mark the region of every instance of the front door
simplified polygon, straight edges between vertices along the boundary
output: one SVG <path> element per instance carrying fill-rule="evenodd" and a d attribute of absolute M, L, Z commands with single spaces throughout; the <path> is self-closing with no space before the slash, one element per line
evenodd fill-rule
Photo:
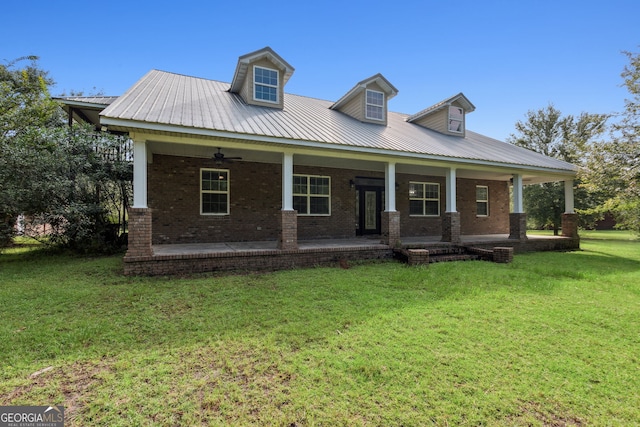
<path fill-rule="evenodd" d="M 360 186 L 356 188 L 358 200 L 358 235 L 381 234 L 381 214 L 383 206 L 383 188 L 372 186 Z"/>

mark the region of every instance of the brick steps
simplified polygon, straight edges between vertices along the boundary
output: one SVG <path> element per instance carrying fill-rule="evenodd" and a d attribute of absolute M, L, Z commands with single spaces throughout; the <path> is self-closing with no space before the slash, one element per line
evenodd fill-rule
<path fill-rule="evenodd" d="M 468 254 L 441 254 L 443 255 L 429 256 L 429 263 L 461 261 L 479 260 L 481 259 L 478 255 Z"/>

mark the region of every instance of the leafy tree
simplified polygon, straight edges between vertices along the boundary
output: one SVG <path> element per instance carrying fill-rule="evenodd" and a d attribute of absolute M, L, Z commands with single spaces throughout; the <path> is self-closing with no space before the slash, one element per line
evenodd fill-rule
<path fill-rule="evenodd" d="M 45 225 L 49 227 L 46 242 L 66 246 L 76 250 L 101 250 L 116 240 L 112 217 L 121 211 L 112 207 L 127 202 L 130 194 L 131 166 L 123 150 L 126 146 L 126 141 L 111 135 L 94 132 L 91 128 L 75 125 L 72 129 L 66 125 L 60 107 L 49 97 L 48 86 L 53 82 L 37 66 L 35 57 L 30 57 L 31 64 L 21 69 L 15 69 L 16 61 L 0 67 L 0 153 L 0 247 L 9 244 L 15 233 L 16 218 L 23 213 L 27 219 L 27 230 Z"/>
<path fill-rule="evenodd" d="M 592 192 L 599 192 L 604 195 L 604 201 L 589 211 L 593 213 L 600 213 L 609 212 L 613 213 L 619 227 L 633 230 L 640 235 L 640 80 L 640 53 L 623 52 L 629 59 L 629 64 L 625 66 L 621 75 L 631 97 L 625 100 L 625 110 L 619 122 L 613 125 L 613 132 L 611 141 L 597 144 L 588 160 L 582 177 L 585 182 L 585 186 Z"/>
<path fill-rule="evenodd" d="M 605 131 L 608 115 L 583 113 L 576 117 L 572 115 L 562 116 L 561 112 L 551 104 L 544 108 L 534 111 L 528 111 L 525 121 L 518 121 L 515 125 L 517 134 L 513 134 L 506 140 L 511 143 L 551 157 L 557 158 L 577 165 L 581 165 L 595 139 Z M 524 189 L 524 208 L 528 215 L 528 222 L 535 228 L 552 228 L 557 235 L 564 210 L 564 184 L 557 182 L 528 185 Z M 593 196 L 587 193 L 585 189 L 579 188 L 575 194 L 575 202 L 576 208 L 584 208 L 594 203 Z"/>

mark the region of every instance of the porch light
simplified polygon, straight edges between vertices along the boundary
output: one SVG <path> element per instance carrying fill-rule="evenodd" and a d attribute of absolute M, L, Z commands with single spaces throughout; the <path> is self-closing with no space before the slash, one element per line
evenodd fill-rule
<path fill-rule="evenodd" d="M 354 189 L 355 187 L 355 182 L 353 180 L 349 180 L 349 183 L 350 189 Z"/>

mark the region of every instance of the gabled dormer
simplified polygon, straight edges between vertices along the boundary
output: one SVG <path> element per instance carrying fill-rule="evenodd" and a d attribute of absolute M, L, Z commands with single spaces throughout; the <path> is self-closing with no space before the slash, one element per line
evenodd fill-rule
<path fill-rule="evenodd" d="M 406 119 L 407 122 L 416 124 L 439 132 L 445 134 L 464 137 L 466 132 L 465 128 L 466 122 L 466 114 L 475 110 L 475 106 L 461 93 L 442 101 L 411 116 Z"/>
<path fill-rule="evenodd" d="M 230 88 L 230 92 L 239 94 L 247 104 L 284 109 L 284 87 L 295 69 L 269 47 L 266 47 L 257 51 L 239 57 L 238 62 Z"/>
<path fill-rule="evenodd" d="M 385 77 L 379 73 L 356 84 L 350 91 L 332 105 L 330 108 L 341 112 L 350 116 L 360 121 L 364 122 L 387 125 L 387 102 L 399 92 Z"/>

